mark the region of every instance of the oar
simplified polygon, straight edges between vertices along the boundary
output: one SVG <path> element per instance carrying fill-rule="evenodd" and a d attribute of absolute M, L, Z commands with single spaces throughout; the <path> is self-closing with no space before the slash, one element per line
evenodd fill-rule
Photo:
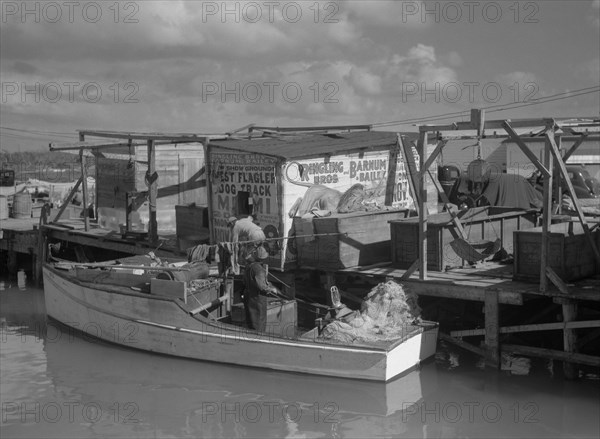
<path fill-rule="evenodd" d="M 230 296 L 228 292 L 222 296 L 210 302 L 189 311 L 189 315 L 193 316 L 212 307 L 216 306 L 229 299 Z"/>
<path fill-rule="evenodd" d="M 117 264 L 95 263 L 79 263 L 63 262 L 59 262 L 59 263 L 75 267 L 96 268 L 110 268 L 133 269 L 137 269 L 147 271 L 189 271 L 191 268 L 177 267 L 151 266 L 139 265 L 121 265 Z"/>

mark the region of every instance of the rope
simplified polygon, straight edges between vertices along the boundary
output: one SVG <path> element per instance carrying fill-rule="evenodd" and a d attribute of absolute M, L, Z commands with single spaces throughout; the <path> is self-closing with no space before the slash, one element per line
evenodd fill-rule
<path fill-rule="evenodd" d="M 260 243 L 269 241 L 273 241 L 289 239 L 302 238 L 310 237 L 331 236 L 338 236 L 342 235 L 348 237 L 347 231 L 342 233 L 327 233 L 304 235 L 297 235 L 285 237 L 268 238 L 259 240 L 235 241 L 237 242 L 229 241 L 220 241 L 220 244 L 241 244 L 256 243 Z"/>

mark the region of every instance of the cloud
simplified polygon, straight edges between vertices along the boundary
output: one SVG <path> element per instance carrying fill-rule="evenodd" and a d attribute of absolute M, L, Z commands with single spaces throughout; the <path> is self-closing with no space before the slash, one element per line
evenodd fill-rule
<path fill-rule="evenodd" d="M 17 73 L 28 75 L 30 75 L 35 74 L 39 72 L 37 68 L 31 64 L 24 62 L 18 61 L 13 64 L 13 66 L 12 70 Z"/>
<path fill-rule="evenodd" d="M 453 69 L 438 62 L 434 48 L 423 44 L 419 44 L 410 49 L 406 55 L 394 54 L 387 62 L 383 73 L 384 79 L 384 89 L 394 92 L 398 92 L 402 90 L 402 85 L 409 82 L 413 83 L 417 83 L 429 89 L 434 88 L 436 84 L 443 85 L 447 83 L 456 81 L 456 73 Z"/>
<path fill-rule="evenodd" d="M 364 1 L 346 0 L 339 3 L 341 9 L 347 12 L 351 18 L 365 26 L 381 26 L 407 29 L 422 28 L 428 26 L 427 20 L 423 20 L 421 8 L 425 7 L 423 2 L 409 1 L 386 0 Z"/>
<path fill-rule="evenodd" d="M 533 73 L 529 72 L 516 71 L 496 76 L 496 81 L 500 83 L 502 87 L 506 87 L 514 85 L 515 83 L 522 87 L 526 86 L 528 84 L 538 84 L 538 78 Z"/>
<path fill-rule="evenodd" d="M 591 12 L 589 17 L 588 15 L 588 20 L 596 27 L 600 28 L 600 0 L 594 0 L 591 5 Z"/>

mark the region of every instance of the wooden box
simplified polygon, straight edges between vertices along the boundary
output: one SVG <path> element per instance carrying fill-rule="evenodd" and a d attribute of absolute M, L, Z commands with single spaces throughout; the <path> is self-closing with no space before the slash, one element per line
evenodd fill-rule
<path fill-rule="evenodd" d="M 208 279 L 204 280 L 198 280 L 196 284 L 200 283 L 204 284 L 200 287 L 198 287 L 194 290 L 190 289 L 191 288 L 186 289 L 185 300 L 188 306 L 197 307 L 211 302 L 217 299 L 221 296 L 221 281 L 216 281 L 213 279 Z M 214 318 L 220 318 L 227 314 L 225 310 L 226 306 L 225 303 L 221 303 L 220 305 L 212 309 L 208 314 Z"/>
<path fill-rule="evenodd" d="M 197 235 L 201 233 L 201 229 L 208 229 L 209 225 L 208 218 L 208 207 L 196 205 L 195 206 L 181 205 L 175 205 L 176 217 L 176 233 L 178 237 Z"/>
<path fill-rule="evenodd" d="M 294 228 L 296 236 L 305 236 L 296 239 L 298 262 L 299 267 L 315 268 L 323 270 L 334 270 L 375 264 L 390 261 L 390 221 L 407 217 L 409 211 L 405 210 L 366 212 L 357 212 L 346 214 L 337 214 L 322 218 L 294 218 Z M 329 236 L 311 236 L 319 234 L 332 234 Z"/>
<path fill-rule="evenodd" d="M 549 257 L 548 261 L 549 265 L 563 281 L 570 281 L 584 278 L 600 273 L 596 264 L 592 248 L 585 235 L 581 223 L 567 223 L 551 224 L 549 228 Z M 540 278 L 542 227 L 537 227 L 524 231 L 519 231 L 514 234 L 515 259 L 514 264 L 514 279 L 538 282 Z M 596 229 L 592 234 L 597 247 L 600 248 L 600 230 Z"/>
<path fill-rule="evenodd" d="M 267 333 L 291 338 L 294 337 L 297 324 L 297 302 L 294 300 L 284 300 L 273 298 L 268 298 L 267 313 L 267 325 L 266 329 Z M 237 303 L 232 305 L 232 322 L 239 324 L 246 324 L 245 311 L 243 303 Z"/>
<path fill-rule="evenodd" d="M 513 253 L 513 232 L 517 230 L 529 229 L 535 227 L 536 217 L 535 211 L 526 211 L 516 208 L 487 206 L 461 211 L 458 215 L 466 233 L 471 240 L 489 240 L 494 241 L 500 237 L 504 249 L 509 254 Z M 443 212 L 428 217 L 427 248 L 427 266 L 430 271 L 443 271 L 448 266 L 452 267 L 462 265 L 463 261 L 453 250 L 449 243 L 459 237 L 449 213 Z M 418 244 L 418 217 L 390 222 L 391 238 L 392 265 L 399 268 L 406 269 L 419 257 Z"/>

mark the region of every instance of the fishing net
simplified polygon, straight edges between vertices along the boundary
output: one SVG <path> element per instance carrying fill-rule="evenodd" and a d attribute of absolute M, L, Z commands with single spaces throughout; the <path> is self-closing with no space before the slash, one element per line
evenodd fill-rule
<path fill-rule="evenodd" d="M 401 285 L 391 280 L 385 283 L 381 283 L 372 289 L 362 304 L 360 313 L 357 313 L 355 318 L 348 322 L 334 321 L 325 327 L 321 336 L 326 339 L 347 343 L 358 341 L 366 341 L 389 340 L 403 337 L 411 329 L 407 328 L 420 320 L 421 310 L 417 302 L 417 296 L 413 293 L 406 292 Z"/>

